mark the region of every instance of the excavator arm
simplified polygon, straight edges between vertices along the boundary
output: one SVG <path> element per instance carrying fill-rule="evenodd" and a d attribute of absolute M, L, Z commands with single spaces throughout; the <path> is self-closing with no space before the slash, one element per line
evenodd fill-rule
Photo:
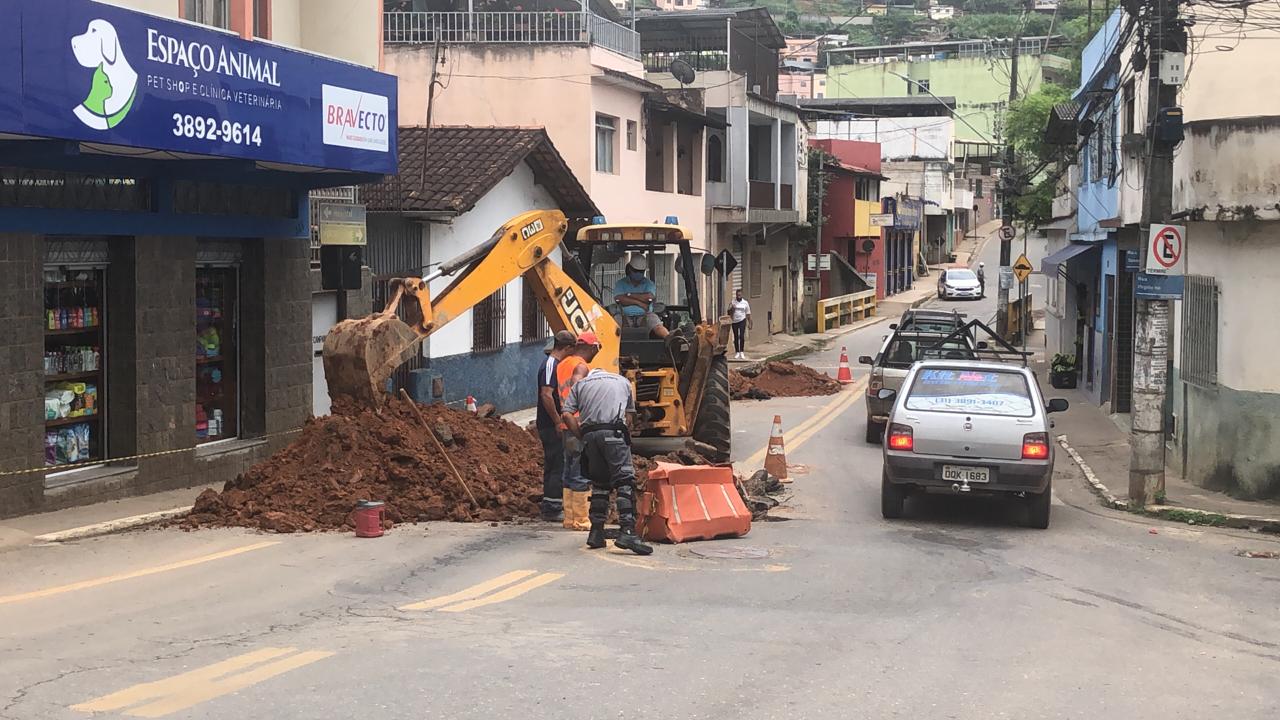
<path fill-rule="evenodd" d="M 568 225 L 563 213 L 553 210 L 535 210 L 516 216 L 499 228 L 485 243 L 440 265 L 427 277 L 397 279 L 395 291 L 383 312 L 363 318 L 345 320 L 332 327 L 324 342 L 323 365 L 331 398 L 346 396 L 376 407 L 394 370 L 413 355 L 424 338 L 472 308 L 517 277 L 525 277 L 552 331 L 595 332 L 604 346 L 591 365 L 618 370 L 619 334 L 617 324 L 595 299 L 549 259 L 553 250 L 560 245 Z M 397 315 L 401 299 L 413 298 L 421 312 L 407 323 Z M 458 275 L 433 301 L 429 287 L 432 280 Z"/>

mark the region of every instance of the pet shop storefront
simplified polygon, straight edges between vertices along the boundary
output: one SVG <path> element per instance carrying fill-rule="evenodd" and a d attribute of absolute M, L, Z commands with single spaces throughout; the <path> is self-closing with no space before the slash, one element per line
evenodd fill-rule
<path fill-rule="evenodd" d="M 273 450 L 307 420 L 312 404 L 310 190 L 376 181 L 396 167 L 396 80 L 374 70 L 298 50 L 86 0 L 0 0 L 0 64 L 0 213 L 0 518 L 177 486 L 224 481 Z"/>

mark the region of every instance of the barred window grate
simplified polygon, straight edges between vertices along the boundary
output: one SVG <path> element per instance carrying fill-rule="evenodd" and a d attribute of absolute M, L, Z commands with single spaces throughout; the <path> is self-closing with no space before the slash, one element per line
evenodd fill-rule
<path fill-rule="evenodd" d="M 506 286 L 476 304 L 473 310 L 473 353 L 495 352 L 501 350 L 505 344 L 506 306 Z"/>
<path fill-rule="evenodd" d="M 522 285 L 522 301 L 521 305 L 522 321 L 522 342 L 526 344 L 533 344 L 543 342 L 550 334 L 548 324 L 545 319 L 542 309 L 533 292 L 531 283 L 524 281 Z"/>
<path fill-rule="evenodd" d="M 1215 278 L 1211 276 L 1187 275 L 1185 279 L 1184 297 L 1182 311 L 1182 340 L 1180 358 L 1180 371 L 1182 379 L 1192 384 L 1204 387 L 1215 387 L 1218 383 L 1218 300 L 1219 292 Z"/>

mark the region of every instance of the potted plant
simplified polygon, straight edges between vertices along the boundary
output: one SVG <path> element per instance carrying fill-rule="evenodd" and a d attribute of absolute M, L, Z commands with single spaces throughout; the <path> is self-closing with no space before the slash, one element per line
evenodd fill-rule
<path fill-rule="evenodd" d="M 1053 387 L 1059 389 L 1071 389 L 1077 386 L 1077 361 L 1074 355 L 1059 353 L 1053 357 L 1051 365 L 1050 382 Z"/>

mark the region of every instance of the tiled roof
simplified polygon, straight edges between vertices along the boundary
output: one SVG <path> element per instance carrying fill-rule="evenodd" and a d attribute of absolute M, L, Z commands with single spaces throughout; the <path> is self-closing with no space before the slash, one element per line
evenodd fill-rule
<path fill-rule="evenodd" d="M 429 129 L 420 126 L 399 128 L 399 174 L 362 188 L 361 194 L 370 211 L 465 213 L 524 161 L 529 164 L 538 183 L 546 189 L 570 218 L 588 218 L 600 213 L 543 128 L 434 126 Z"/>

